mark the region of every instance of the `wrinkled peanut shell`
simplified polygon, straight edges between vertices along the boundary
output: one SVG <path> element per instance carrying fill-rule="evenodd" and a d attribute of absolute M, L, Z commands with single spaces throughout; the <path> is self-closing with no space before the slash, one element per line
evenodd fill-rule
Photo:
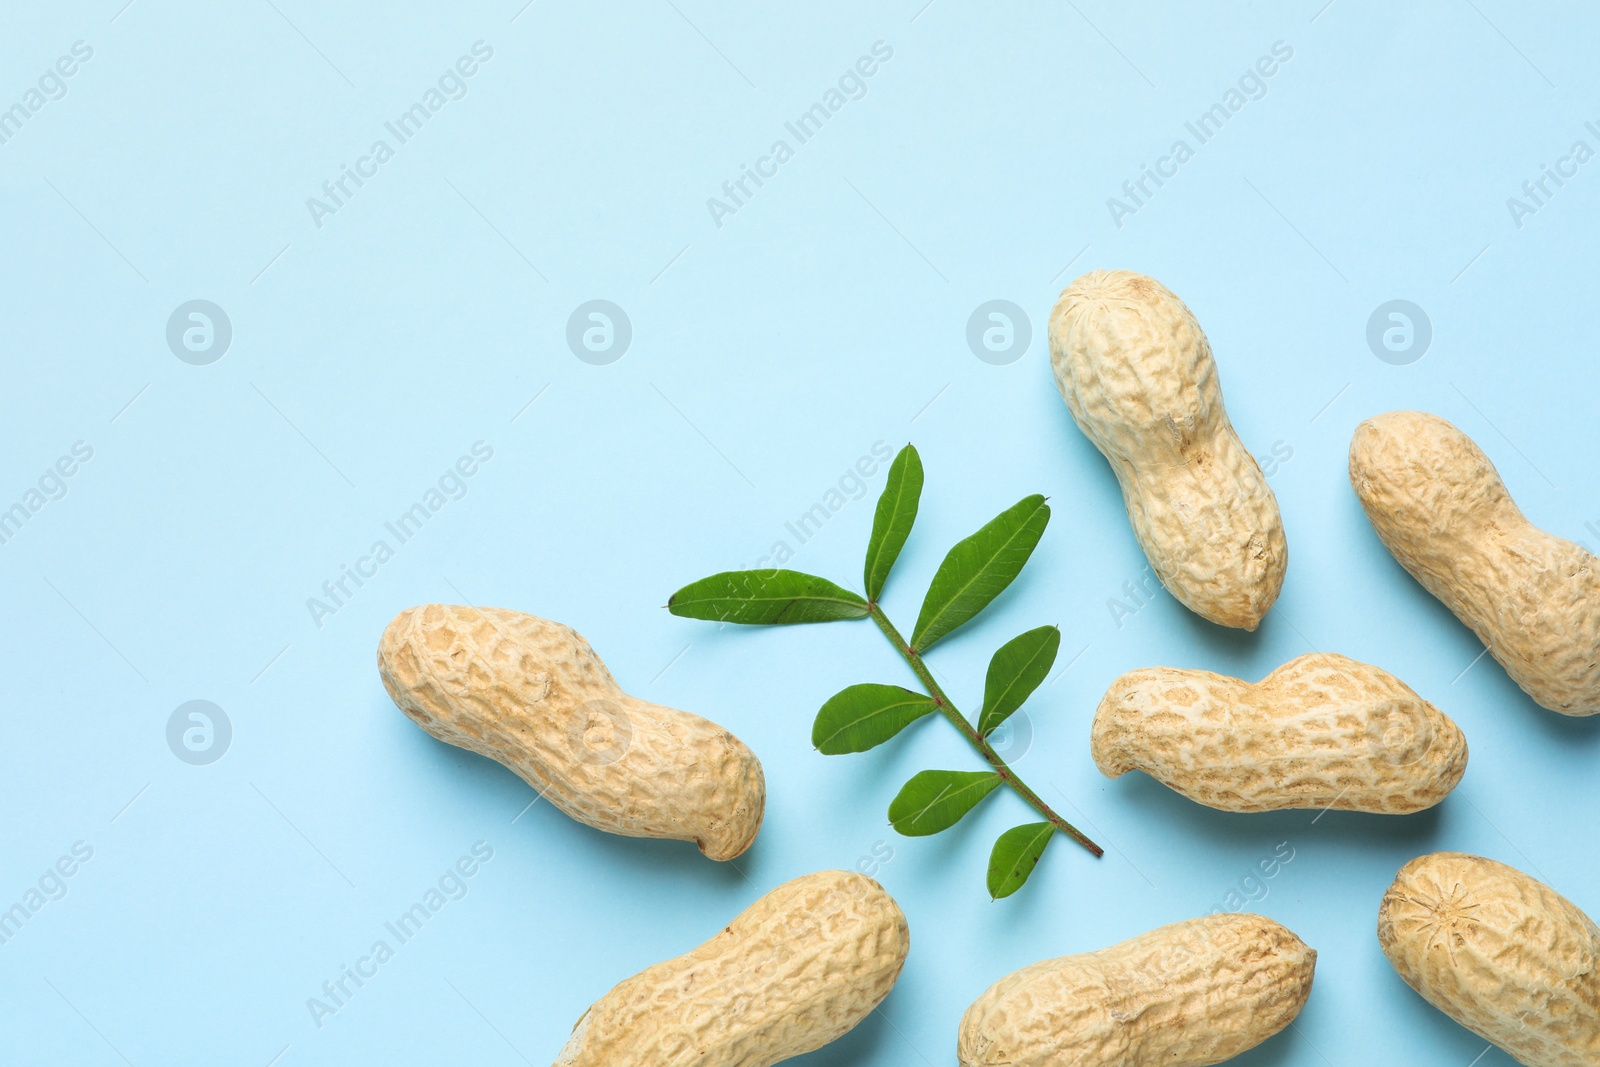
<path fill-rule="evenodd" d="M 561 811 L 588 825 L 619 835 L 694 841 L 708 857 L 722 861 L 739 856 L 752 844 L 764 816 L 765 786 L 760 763 L 747 747 L 727 730 L 699 716 L 634 698 L 622 691 L 588 643 L 568 626 L 506 609 L 429 604 L 404 610 L 388 625 L 379 644 L 378 661 L 383 685 L 400 710 L 435 738 L 490 757 L 514 771 Z"/>

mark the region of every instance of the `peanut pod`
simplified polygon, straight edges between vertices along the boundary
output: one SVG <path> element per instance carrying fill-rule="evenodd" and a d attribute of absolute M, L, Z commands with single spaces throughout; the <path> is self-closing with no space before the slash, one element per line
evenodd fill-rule
<path fill-rule="evenodd" d="M 1193 801 L 1221 810 L 1246 813 L 1306 807 L 1404 815 L 1437 805 L 1460 782 L 1469 760 L 1466 740 L 1455 723 L 1392 674 L 1339 655 L 1318 653 L 1293 659 L 1256 684 L 1206 671 L 1154 668 L 1132 671 L 1115 680 L 1099 706 L 1091 731 L 1091 753 L 1100 772 L 1113 778 L 1138 768 Z"/>
<path fill-rule="evenodd" d="M 1529 1067 L 1593 1067 L 1600 1062 L 1600 929 L 1575 905 L 1548 886 L 1502 863 L 1461 853 L 1436 853 L 1408 862 L 1382 900 L 1377 934 L 1383 951 L 1401 977 L 1436 1008 Z"/>
<path fill-rule="evenodd" d="M 1253 631 L 1279 595 L 1287 567 L 1287 549 L 1278 504 L 1258 463 L 1238 438 L 1226 411 L 1211 348 L 1198 322 L 1179 298 L 1155 279 L 1127 271 L 1094 271 L 1077 278 L 1059 297 L 1048 325 L 1051 357 L 1057 384 L 1075 422 L 1107 459 L 1119 482 L 1135 535 L 1162 583 L 1186 607 L 1214 623 Z"/>
<path fill-rule="evenodd" d="M 430 604 L 404 610 L 386 627 L 378 648 L 379 674 L 392 700 L 410 718 L 435 738 L 492 758 L 514 771 L 560 810 L 589 826 L 627 836 L 694 841 L 707 856 L 721 861 L 737 857 L 751 845 L 764 815 L 765 785 L 760 763 L 747 747 L 727 730 L 699 716 L 634 698 L 623 691 L 586 641 L 566 625 L 506 609 Z"/>
<path fill-rule="evenodd" d="M 1351 442 L 1349 468 L 1351 483 L 1377 534 L 1398 562 L 1475 633 L 1515 682 L 1538 704 L 1568 716 L 1600 714 L 1600 559 L 1582 547 L 1534 527 L 1515 504 L 1491 461 L 1467 435 L 1438 416 L 1403 410 L 1369 418 L 1358 427 Z"/>
<path fill-rule="evenodd" d="M 828 871 L 797 878 L 762 897 L 706 943 L 686 955 L 655 965 L 616 986 L 581 1017 L 554 1067 L 766 1067 L 825 1046 L 854 1028 L 887 996 L 898 978 L 910 946 L 904 913 L 878 883 L 854 872 Z"/>
<path fill-rule="evenodd" d="M 961 1067 L 1203 1067 L 1231 1058 L 1266 1041 L 1294 1021 L 1306 1002 L 1313 982 L 1316 953 L 1291 932 L 1270 919 L 1251 914 L 1218 914 L 1166 926 L 1103 950 L 1041 962 L 1008 975 L 985 992 L 967 1011 L 959 1029 L 958 1056 Z"/>

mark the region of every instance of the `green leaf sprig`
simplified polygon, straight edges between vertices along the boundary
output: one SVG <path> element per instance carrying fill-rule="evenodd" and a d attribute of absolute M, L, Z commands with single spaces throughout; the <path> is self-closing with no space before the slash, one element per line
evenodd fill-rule
<path fill-rule="evenodd" d="M 996 650 L 987 672 L 983 704 L 976 726 L 956 708 L 930 672 L 923 656 L 936 642 L 975 618 L 1016 579 L 1043 535 L 1051 513 L 1044 497 L 1034 494 L 1016 503 L 950 550 L 931 581 L 909 643 L 886 616 L 878 601 L 916 520 L 924 476 L 919 454 L 908 444 L 894 459 L 877 506 L 864 569 L 865 598 L 820 577 L 789 570 L 723 572 L 689 584 L 670 597 L 668 608 L 675 616 L 756 626 L 871 618 L 913 671 L 927 693 L 887 684 L 853 684 L 826 701 L 813 726 L 813 745 L 825 755 L 863 752 L 888 741 L 916 721 L 937 712 L 959 730 L 990 768 L 984 771 L 926 770 L 910 778 L 889 806 L 890 823 L 905 836 L 928 836 L 950 828 L 1002 785 L 1008 786 L 1044 818 L 1006 830 L 993 846 L 986 883 L 992 898 L 1008 897 L 1027 881 L 1056 832 L 1065 834 L 1098 857 L 1103 850 L 1055 812 L 1017 776 L 988 741 L 991 734 L 1023 705 L 1047 676 L 1059 652 L 1060 629 L 1047 625 L 1023 633 Z"/>

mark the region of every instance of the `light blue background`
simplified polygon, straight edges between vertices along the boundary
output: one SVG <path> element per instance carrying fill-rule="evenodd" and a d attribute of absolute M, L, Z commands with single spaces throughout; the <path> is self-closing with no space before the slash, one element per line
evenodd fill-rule
<path fill-rule="evenodd" d="M 699 944 L 763 891 L 800 874 L 893 852 L 876 873 L 910 916 L 913 956 L 883 1011 L 806 1065 L 951 1064 L 961 1011 L 999 976 L 1039 958 L 1091 949 L 1212 909 L 1283 841 L 1295 852 L 1258 905 L 1321 951 L 1315 995 L 1293 1029 L 1237 1062 L 1257 1067 L 1405 1063 L 1467 1067 L 1485 1044 L 1428 1007 L 1391 973 L 1372 934 L 1379 897 L 1404 861 L 1436 848 L 1477 851 L 1538 874 L 1595 914 L 1596 726 L 1537 709 L 1380 547 L 1346 483 L 1346 443 L 1362 417 L 1413 406 L 1449 417 L 1486 447 L 1530 517 L 1552 532 L 1597 543 L 1594 254 L 1600 163 L 1590 163 L 1519 229 L 1505 202 L 1600 119 L 1593 19 L 1500 0 L 1201 5 L 904 3 L 490 2 L 341 9 L 295 0 L 214 5 L 98 0 L 8 7 L 0 17 L 0 108 L 15 102 L 78 39 L 95 55 L 0 151 L 4 365 L 0 507 L 11 505 L 80 439 L 95 455 L 0 553 L 5 733 L 0 769 L 0 906 L 16 901 L 77 840 L 95 855 L 0 953 L 0 1059 L 17 1063 L 147 1064 L 550 1063 L 582 1009 L 626 975 Z M 845 684 L 909 678 L 869 626 L 721 631 L 660 609 L 682 582 L 756 561 L 873 446 L 910 440 L 929 470 L 921 518 L 886 600 L 904 627 L 947 546 L 1026 492 L 1048 493 L 1055 518 L 1022 581 L 932 658 L 958 702 L 975 705 L 991 649 L 1022 629 L 1058 621 L 1069 667 L 1028 706 L 1034 738 L 1018 769 L 1109 849 L 1102 862 L 1059 840 L 1022 894 L 991 905 L 982 886 L 990 841 L 1029 813 L 1003 794 L 940 839 L 897 839 L 883 814 L 900 781 L 919 769 L 976 765 L 954 732 L 928 723 L 871 755 L 824 759 L 808 745 L 814 709 Z M 737 864 L 714 865 L 683 844 L 611 838 L 564 818 L 500 766 L 432 741 L 394 710 L 373 667 L 378 633 L 402 606 L 467 599 L 548 615 L 584 632 L 630 692 L 726 723 L 762 757 L 771 795 L 761 839 Z M 1283 598 L 1254 637 L 1203 624 L 1164 594 L 1117 627 L 1106 604 L 1145 567 L 1107 466 L 1071 423 L 1047 371 L 1044 320 L 1059 289 L 1092 266 L 1153 273 L 1188 301 L 1213 340 L 1233 421 L 1256 455 L 1293 450 L 1273 476 L 1292 550 Z M 1257 677 L 1315 647 L 1390 668 L 1459 721 L 1473 746 L 1467 779 L 1437 811 L 1413 817 L 1215 814 L 1134 775 L 1110 783 L 1090 763 L 1086 730 L 1099 695 L 1120 671 L 1160 663 Z M 305 1003 L 480 839 L 495 858 L 320 1030 Z M 306 202 L 479 39 L 494 58 L 335 215 L 314 226 Z M 478 440 L 495 454 L 454 500 L 319 629 L 305 605 Z M 1117 227 L 1105 204 L 1279 40 L 1294 57 L 1144 208 Z M 881 39 L 894 58 L 735 215 L 715 226 L 705 203 Z M 881 473 L 791 563 L 855 585 Z M 964 341 L 968 314 L 989 299 L 1015 300 L 1032 317 L 1033 345 L 1011 366 L 981 363 Z M 233 723 L 232 748 L 210 767 L 180 763 L 164 740 L 170 712 L 189 699 L 215 700 Z M 219 363 L 191 367 L 166 347 L 167 316 L 195 297 L 225 308 L 235 339 Z M 564 342 L 571 310 L 596 297 L 625 307 L 635 338 L 616 364 L 581 363 Z M 1390 366 L 1366 347 L 1367 316 L 1396 297 L 1425 308 L 1435 339 L 1420 362 Z"/>

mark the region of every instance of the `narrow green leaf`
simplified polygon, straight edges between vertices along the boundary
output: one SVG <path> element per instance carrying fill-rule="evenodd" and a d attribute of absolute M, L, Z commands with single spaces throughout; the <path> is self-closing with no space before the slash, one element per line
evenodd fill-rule
<path fill-rule="evenodd" d="M 993 900 L 1003 898 L 1016 892 L 1027 881 L 1056 831 L 1050 822 L 1036 822 L 1017 826 L 1003 833 L 997 840 L 992 852 L 987 874 L 987 887 Z"/>
<path fill-rule="evenodd" d="M 1019 708 L 1047 676 L 1058 654 L 1061 638 L 1059 629 L 1054 626 L 1045 626 L 1028 631 L 1005 644 L 994 654 L 987 672 L 984 703 L 979 722 L 979 732 L 986 736 Z"/>
<path fill-rule="evenodd" d="M 934 711 L 936 707 L 931 697 L 896 686 L 876 684 L 859 684 L 847 688 L 828 700 L 817 714 L 812 737 L 813 745 L 824 754 L 831 755 L 862 752 L 888 741 L 913 722 Z"/>
<path fill-rule="evenodd" d="M 954 825 L 1002 783 L 998 772 L 924 771 L 910 779 L 890 804 L 889 813 L 891 823 L 898 832 L 907 836 L 925 836 L 938 833 Z"/>
<path fill-rule="evenodd" d="M 1018 502 L 950 550 L 932 580 L 913 634 L 911 645 L 920 652 L 977 615 L 1016 578 L 1040 540 L 1049 519 L 1050 510 L 1042 495 L 1035 494 Z"/>
<path fill-rule="evenodd" d="M 898 454 L 890 467 L 885 487 L 877 505 L 865 566 L 865 587 L 868 599 L 878 600 L 888 576 L 910 533 L 917 514 L 924 477 L 920 456 L 912 445 L 908 444 Z"/>
<path fill-rule="evenodd" d="M 870 614 L 867 602 L 858 595 L 820 577 L 787 570 L 722 572 L 689 584 L 672 595 L 667 606 L 672 614 L 689 618 L 752 625 L 811 623 L 861 618 Z"/>

